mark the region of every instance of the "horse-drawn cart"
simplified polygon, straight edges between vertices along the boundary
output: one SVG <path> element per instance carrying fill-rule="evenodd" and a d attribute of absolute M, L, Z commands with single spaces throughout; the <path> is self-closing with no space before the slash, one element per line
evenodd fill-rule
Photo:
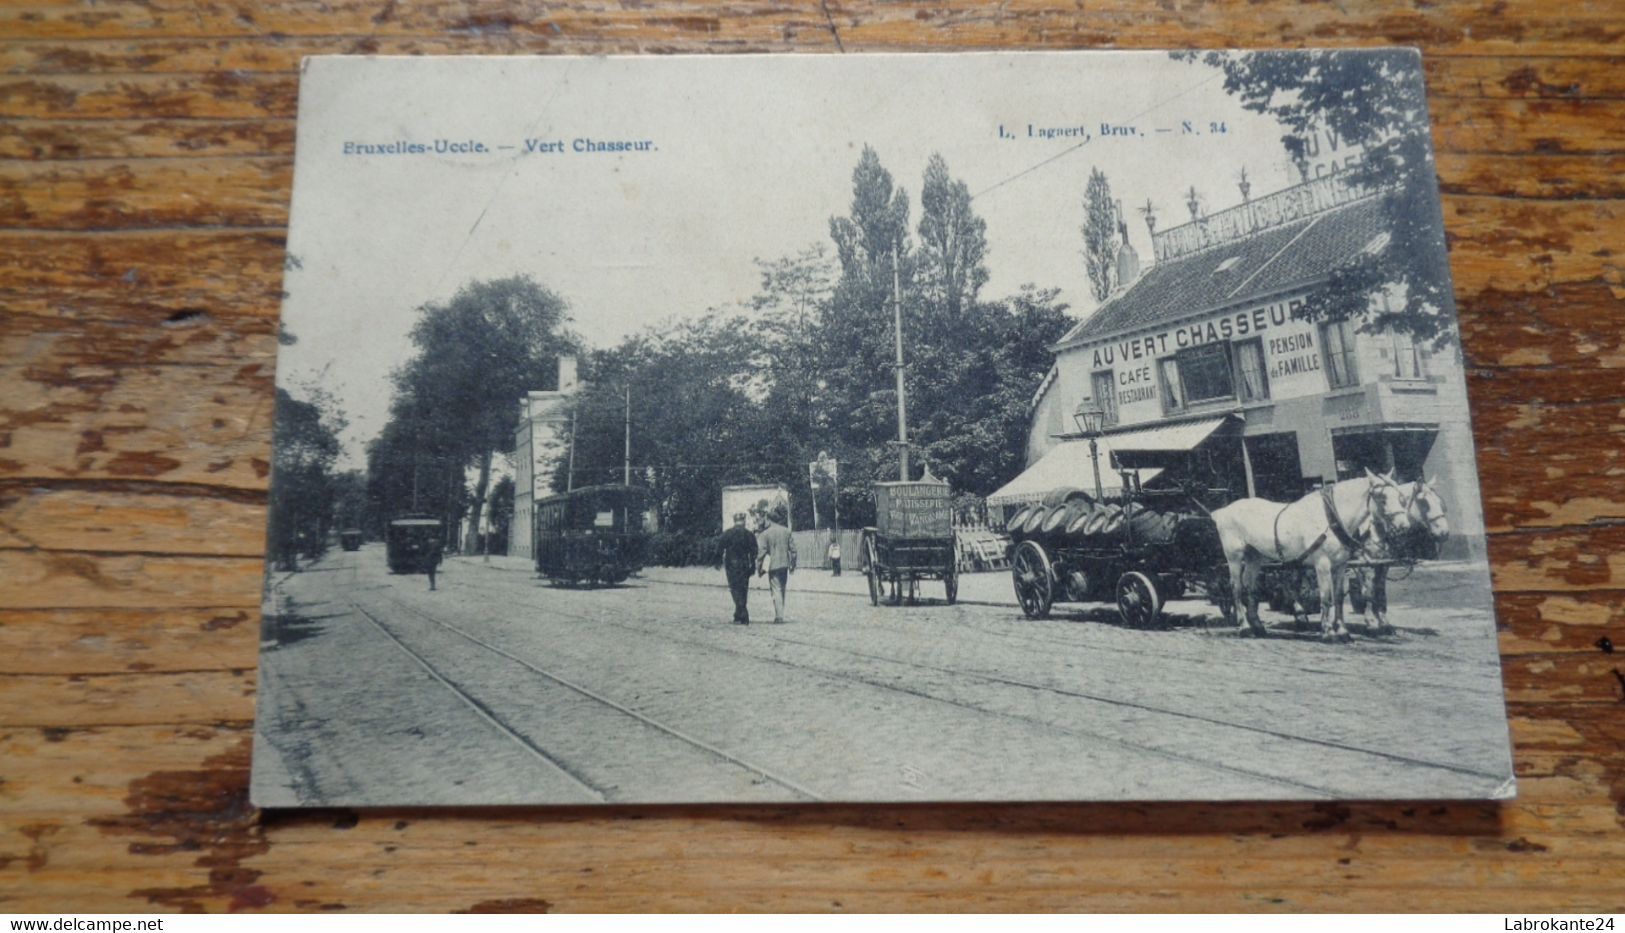
<path fill-rule="evenodd" d="M 1011 565 L 1015 594 L 1026 616 L 1035 619 L 1045 618 L 1055 602 L 1114 602 L 1125 623 L 1136 626 L 1154 625 L 1167 601 L 1195 593 L 1204 594 L 1229 617 L 1233 609 L 1229 577 L 1213 523 L 1190 490 L 1142 491 L 1131 474 L 1124 474 L 1123 493 L 1115 500 L 1097 500 L 1078 489 L 1063 489 L 1014 514 L 1006 525 L 1014 543 Z"/>
<path fill-rule="evenodd" d="M 917 482 L 890 482 L 874 484 L 877 526 L 863 528 L 861 557 L 872 603 L 878 606 L 885 595 L 894 606 L 905 598 L 914 599 L 919 580 L 934 579 L 944 582 L 947 603 L 952 604 L 957 600 L 957 558 L 948 483 L 929 479 Z"/>

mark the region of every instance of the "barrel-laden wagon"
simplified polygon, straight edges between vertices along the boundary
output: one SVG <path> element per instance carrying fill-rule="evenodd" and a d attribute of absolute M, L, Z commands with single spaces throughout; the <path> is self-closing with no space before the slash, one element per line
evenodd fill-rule
<path fill-rule="evenodd" d="M 872 603 L 878 606 L 884 596 L 892 606 L 916 597 L 919 580 L 940 580 L 944 584 L 947 603 L 952 604 L 957 600 L 957 562 L 950 490 L 946 482 L 930 479 L 912 482 L 884 482 L 875 484 L 876 525 L 862 529 L 861 557 Z"/>
<path fill-rule="evenodd" d="M 1228 574 L 1215 527 L 1202 500 L 1211 491 L 1189 486 L 1157 490 L 1141 489 L 1135 474 L 1124 472 L 1121 494 L 1098 501 L 1081 489 L 1061 489 L 1011 515 L 1006 529 L 1012 540 L 1011 570 L 1015 594 L 1026 616 L 1036 619 L 1047 617 L 1054 602 L 1114 602 L 1126 624 L 1141 626 L 1157 622 L 1167 601 L 1199 592 L 1209 598 L 1228 618 L 1233 610 Z"/>

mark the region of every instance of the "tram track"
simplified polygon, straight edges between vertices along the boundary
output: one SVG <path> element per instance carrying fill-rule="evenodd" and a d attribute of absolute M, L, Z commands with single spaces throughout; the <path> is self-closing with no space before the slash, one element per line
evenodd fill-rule
<path fill-rule="evenodd" d="M 1246 668 L 1267 674 L 1286 669 L 1306 674 L 1356 680 L 1362 683 L 1384 683 L 1410 688 L 1418 686 L 1498 698 L 1502 696 L 1501 690 L 1488 690 L 1407 678 L 1388 677 L 1362 672 L 1341 671 L 1323 667 L 1291 666 L 1244 658 L 1228 658 L 1225 663 L 1232 668 Z M 1016 630 L 998 631 L 988 626 L 944 616 L 941 624 L 1034 646 L 1051 645 L 1095 653 L 1139 657 L 1144 655 L 1143 651 L 1098 644 L 1085 644 L 1075 639 L 1055 638 Z M 1165 662 L 1185 662 L 1197 667 L 1208 667 L 1214 662 L 1211 656 L 1171 650 L 1166 644 L 1157 648 L 1159 659 Z M 663 585 L 691 587 L 703 589 L 720 589 L 711 584 L 682 581 L 658 581 Z M 1009 611 L 1014 616 L 1020 616 L 1020 608 L 991 603 L 971 603 L 961 600 L 959 605 L 980 605 Z M 1079 618 L 1078 622 L 1129 631 L 1144 631 L 1108 622 L 1099 622 Z M 820 595 L 855 598 L 867 598 L 860 595 L 818 590 Z M 946 608 L 946 604 L 927 603 L 915 608 Z M 1322 647 L 1321 641 L 1304 638 L 1300 643 Z M 1055 617 L 1048 621 L 1069 622 L 1065 617 Z M 1441 657 L 1437 652 L 1426 652 L 1427 658 Z M 1181 634 L 1180 629 L 1168 629 L 1169 634 Z M 1380 643 L 1383 648 L 1394 648 L 1392 643 Z M 1341 646 L 1335 650 L 1346 651 L 1349 646 Z"/>
<path fill-rule="evenodd" d="M 809 801 L 823 801 L 823 796 L 793 780 L 667 724 L 481 638 L 454 624 L 392 597 L 384 596 L 389 603 L 490 653 L 495 654 L 555 684 L 669 737 L 708 756 L 741 769 Z M 604 790 L 594 785 L 575 768 L 538 746 L 502 720 L 493 710 L 449 679 L 375 617 L 352 600 L 352 605 L 435 678 L 482 714 L 488 721 L 590 792 L 598 803 L 609 799 Z"/>
<path fill-rule="evenodd" d="M 530 608 L 550 612 L 557 616 L 589 624 L 607 625 L 625 631 L 647 636 L 651 635 L 668 642 L 699 650 L 725 654 L 751 661 L 779 666 L 816 676 L 861 685 L 946 705 L 980 714 L 1022 723 L 1062 735 L 1102 743 L 1125 751 L 1273 784 L 1330 799 L 1339 797 L 1342 793 L 1336 789 L 1206 758 L 1121 739 L 1102 733 L 1058 725 L 1042 719 L 1010 713 L 851 673 L 810 666 L 701 641 L 677 637 L 656 629 L 616 622 L 551 606 L 525 604 Z M 976 673 L 920 665 L 894 659 L 876 658 L 885 662 L 958 676 L 981 677 Z M 854 656 L 861 654 L 774 635 L 777 640 Z M 1040 690 L 1050 689 L 1033 685 L 1021 685 Z M 1145 712 L 1167 712 L 1146 707 Z"/>
<path fill-rule="evenodd" d="M 1163 716 L 1225 729 L 1237 730 L 1267 739 L 1378 759 L 1402 766 L 1495 780 L 1502 776 L 1475 768 L 1279 730 L 1127 699 L 1069 689 L 979 671 L 949 668 L 797 639 L 775 630 L 770 637 L 777 641 L 861 659 L 1058 696 L 1156 716 Z M 1035 724 L 1077 737 L 1108 742 L 1132 751 L 1161 756 L 1336 797 L 1341 791 L 1321 786 L 1117 738 L 966 703 L 840 671 L 808 666 L 702 641 L 677 637 L 657 628 L 650 628 L 563 610 L 556 606 L 527 603 L 531 608 L 590 623 L 602 624 L 702 649 L 711 650 L 798 669 L 808 673 L 850 681 L 916 696 L 974 711 Z M 680 606 L 681 602 L 664 597 L 660 600 L 670 606 Z"/>
<path fill-rule="evenodd" d="M 372 625 L 428 675 L 455 696 L 496 732 L 522 748 L 552 772 L 563 778 L 568 785 L 577 789 L 587 802 L 603 803 L 607 799 L 602 790 L 526 736 L 485 703 L 447 677 L 422 654 L 409 646 L 374 615 L 351 598 L 349 603 L 353 610 Z"/>

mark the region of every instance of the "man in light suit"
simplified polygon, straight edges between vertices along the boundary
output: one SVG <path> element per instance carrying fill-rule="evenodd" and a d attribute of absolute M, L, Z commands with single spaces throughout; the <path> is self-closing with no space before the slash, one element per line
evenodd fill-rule
<path fill-rule="evenodd" d="M 796 553 L 792 535 L 784 523 L 787 517 L 781 508 L 770 514 L 767 527 L 760 532 L 758 539 L 760 550 L 759 575 L 767 575 L 775 612 L 775 623 L 782 623 L 784 619 L 784 607 L 789 573 L 795 569 Z"/>

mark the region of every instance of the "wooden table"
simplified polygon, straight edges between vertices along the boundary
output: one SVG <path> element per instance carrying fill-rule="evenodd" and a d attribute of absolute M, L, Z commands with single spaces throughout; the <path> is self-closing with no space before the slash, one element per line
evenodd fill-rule
<path fill-rule="evenodd" d="M 0 18 L 0 688 L 0 910 L 1059 909 L 1130 910 L 1625 910 L 1625 705 L 1614 669 L 1625 670 L 1625 223 L 1625 10 L 1614 0 L 1395 3 L 967 3 L 692 3 L 294 2 L 17 0 Z M 259 814 L 247 802 L 272 385 L 299 57 L 319 53 L 548 53 L 1328 45 L 1421 45 L 1424 49 L 1483 479 L 1520 792 L 1516 803 L 811 807 Z M 1622 645 L 1612 656 L 1594 644 L 1606 634 Z"/>

